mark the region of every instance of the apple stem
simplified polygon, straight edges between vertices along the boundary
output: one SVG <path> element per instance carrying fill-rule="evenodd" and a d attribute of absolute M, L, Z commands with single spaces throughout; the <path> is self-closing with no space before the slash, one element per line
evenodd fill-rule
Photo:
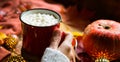
<path fill-rule="evenodd" d="M 105 30 L 106 29 L 110 29 L 110 27 L 108 26 L 103 26 Z"/>

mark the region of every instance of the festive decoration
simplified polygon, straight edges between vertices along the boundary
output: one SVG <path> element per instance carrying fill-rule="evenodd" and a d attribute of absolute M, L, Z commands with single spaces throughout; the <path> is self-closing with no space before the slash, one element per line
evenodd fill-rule
<path fill-rule="evenodd" d="M 15 49 L 16 45 L 17 45 L 18 41 L 16 38 L 11 35 L 8 35 L 7 38 L 4 39 L 5 44 L 4 45 L 8 50 L 12 50 Z"/>
<path fill-rule="evenodd" d="M 24 58 L 20 55 L 13 53 L 12 53 L 10 57 L 7 58 L 6 62 L 26 62 L 26 60 L 24 60 Z"/>

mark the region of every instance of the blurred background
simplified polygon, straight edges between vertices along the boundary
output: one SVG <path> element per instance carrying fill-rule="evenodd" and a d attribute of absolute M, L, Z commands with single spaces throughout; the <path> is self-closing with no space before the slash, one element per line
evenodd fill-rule
<path fill-rule="evenodd" d="M 82 32 L 83 32 L 85 27 L 89 24 L 96 20 L 101 19 L 108 19 L 113 20 L 119 22 L 120 22 L 120 0 L 0 0 L 0 32 L 7 34 L 14 34 L 18 36 L 21 36 L 22 32 L 21 25 L 21 23 L 19 19 L 19 15 L 22 14 L 20 13 L 26 10 L 37 8 L 45 8 L 53 10 L 57 12 L 61 15 L 62 19 L 62 23 L 66 25 L 62 27 L 64 27 L 68 26 L 73 28 L 71 30 L 77 29 L 75 30 Z M 89 58 L 84 58 L 84 60 L 88 60 L 90 62 L 89 57 L 90 56 L 86 56 L 88 55 L 86 53 L 83 53 L 79 55 L 84 57 L 81 58 L 86 57 L 87 57 Z M 115 62 L 114 60 L 113 62 Z"/>
<path fill-rule="evenodd" d="M 20 13 L 26 10 L 36 8 L 45 8 L 53 10 L 57 12 L 61 15 L 63 23 L 64 23 L 71 26 L 76 28 L 81 31 L 83 31 L 86 26 L 87 25 L 92 22 L 99 19 L 109 19 L 114 20 L 119 22 L 120 18 L 120 0 L 0 0 L 0 28 L 1 26 L 0 31 L 2 32 L 6 32 L 4 33 L 10 34 L 8 33 L 19 34 L 17 35 L 21 34 L 21 30 L 19 18 Z M 8 30 L 9 32 L 5 31 Z"/>

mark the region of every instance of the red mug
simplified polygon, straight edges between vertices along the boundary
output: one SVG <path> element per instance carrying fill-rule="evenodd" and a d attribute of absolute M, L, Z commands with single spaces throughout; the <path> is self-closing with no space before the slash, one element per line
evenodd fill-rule
<path fill-rule="evenodd" d="M 46 48 L 49 46 L 51 37 L 52 37 L 52 34 L 54 30 L 59 28 L 61 20 L 61 16 L 56 12 L 52 10 L 40 8 L 36 9 L 32 9 L 22 12 L 20 16 L 20 19 L 22 23 L 20 24 L 22 24 L 23 34 L 23 41 L 22 48 L 28 53 L 32 55 L 42 57 L 43 54 Z M 38 14 L 36 13 L 48 14 L 52 15 L 57 19 L 57 23 L 54 24 L 49 26 L 48 25 L 46 26 L 38 26 L 32 25 L 24 21 L 23 17 L 24 19 L 24 17 L 29 15 L 30 14 Z"/>

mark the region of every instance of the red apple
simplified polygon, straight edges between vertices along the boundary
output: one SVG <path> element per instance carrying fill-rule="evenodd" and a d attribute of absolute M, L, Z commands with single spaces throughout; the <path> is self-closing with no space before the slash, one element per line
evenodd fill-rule
<path fill-rule="evenodd" d="M 109 60 L 114 60 L 120 58 L 120 23 L 117 22 L 112 20 L 101 20 L 103 19 L 95 21 L 94 22 L 90 24 L 85 28 L 84 33 L 82 40 L 83 45 L 86 52 L 95 59 L 102 57 L 103 57 Z"/>

